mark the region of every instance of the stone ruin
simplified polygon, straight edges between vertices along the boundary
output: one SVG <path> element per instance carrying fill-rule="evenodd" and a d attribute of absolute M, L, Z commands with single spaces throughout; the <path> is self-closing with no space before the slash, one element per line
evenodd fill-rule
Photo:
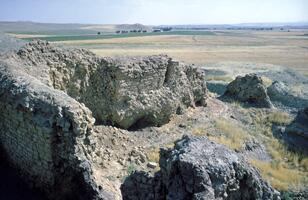
<path fill-rule="evenodd" d="M 17 53 L 7 53 L 0 58 L 0 146 L 10 164 L 20 171 L 22 176 L 30 183 L 45 191 L 51 199 L 114 199 L 113 194 L 103 185 L 98 184 L 92 173 L 92 153 L 97 151 L 98 147 L 95 142 L 95 138 L 99 138 L 101 133 L 97 133 L 92 130 L 95 125 L 111 125 L 126 129 L 136 129 L 148 126 L 159 126 L 168 122 L 171 116 L 175 114 L 181 114 L 187 107 L 206 106 L 207 89 L 202 75 L 195 67 L 175 61 L 167 56 L 152 56 L 141 58 L 101 58 L 88 51 L 78 49 L 74 50 L 62 49 L 52 46 L 48 42 L 34 41 L 21 48 Z"/>

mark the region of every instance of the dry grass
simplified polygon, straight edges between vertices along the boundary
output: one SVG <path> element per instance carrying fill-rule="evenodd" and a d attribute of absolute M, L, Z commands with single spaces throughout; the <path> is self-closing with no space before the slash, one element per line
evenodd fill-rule
<path fill-rule="evenodd" d="M 223 135 L 219 136 L 209 136 L 209 139 L 213 140 L 217 142 L 225 145 L 232 149 L 237 150 L 241 149 L 245 141 L 248 137 L 247 133 L 239 126 L 238 125 L 226 120 L 227 119 L 219 119 L 215 121 L 215 128 L 224 133 Z"/>
<path fill-rule="evenodd" d="M 268 151 L 272 157 L 274 161 L 281 163 L 282 165 L 294 168 L 297 168 L 304 171 L 308 172 L 308 158 L 301 154 L 296 152 L 291 151 L 287 149 L 285 144 L 281 143 L 282 142 L 275 138 L 268 140 L 266 144 Z"/>
<path fill-rule="evenodd" d="M 291 123 L 292 119 L 292 118 L 288 113 L 279 111 L 275 111 L 275 112 L 270 113 L 267 118 L 267 120 L 273 124 L 280 125 L 287 125 Z"/>
<path fill-rule="evenodd" d="M 196 128 L 195 127 L 192 131 L 192 134 L 196 136 L 203 136 L 207 135 L 207 133 L 205 129 L 206 128 L 200 127 Z"/>
<path fill-rule="evenodd" d="M 150 162 L 154 162 L 159 163 L 160 155 L 160 149 L 158 148 L 155 148 L 151 149 L 151 150 L 147 152 L 147 157 Z"/>
<path fill-rule="evenodd" d="M 290 169 L 285 167 L 280 164 L 277 164 L 274 162 L 271 163 L 257 160 L 250 160 L 251 164 L 258 168 L 261 172 L 263 178 L 270 182 L 273 187 L 281 191 L 286 191 L 290 189 L 296 188 L 297 189 L 301 187 L 302 185 L 304 173 L 299 171 L 295 169 Z"/>
<path fill-rule="evenodd" d="M 208 76 L 207 78 L 206 76 L 206 81 L 218 81 L 229 82 L 233 81 L 233 78 L 229 76 Z"/>
<path fill-rule="evenodd" d="M 255 127 L 254 134 L 257 137 L 262 138 L 266 146 L 268 152 L 272 158 L 272 162 L 265 162 L 257 160 L 252 160 L 251 163 L 259 169 L 264 179 L 270 182 L 272 186 L 281 191 L 285 191 L 291 189 L 298 189 L 308 184 L 308 180 L 304 177 L 308 177 L 308 158 L 298 153 L 288 150 L 286 145 L 274 137 L 271 129 L 273 124 L 285 125 L 291 122 L 292 119 L 288 113 L 277 111 L 270 113 L 264 111 L 252 109 L 250 113 Z"/>

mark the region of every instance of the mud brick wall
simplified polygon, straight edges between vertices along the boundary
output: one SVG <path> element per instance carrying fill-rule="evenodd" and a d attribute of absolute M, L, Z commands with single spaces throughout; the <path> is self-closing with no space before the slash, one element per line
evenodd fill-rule
<path fill-rule="evenodd" d="M 52 199 L 63 198 L 70 198 L 75 195 L 80 199 L 90 199 L 98 193 L 96 185 L 92 178 L 91 173 L 92 168 L 87 153 L 92 146 L 87 144 L 91 135 L 94 119 L 90 111 L 83 105 L 59 90 L 55 90 L 45 85 L 32 76 L 23 73 L 11 66 L 9 67 L 0 64 L 0 142 L 1 148 L 6 155 L 8 162 L 20 172 L 22 176 L 31 184 L 45 191 Z M 82 186 L 80 190 L 75 189 Z"/>

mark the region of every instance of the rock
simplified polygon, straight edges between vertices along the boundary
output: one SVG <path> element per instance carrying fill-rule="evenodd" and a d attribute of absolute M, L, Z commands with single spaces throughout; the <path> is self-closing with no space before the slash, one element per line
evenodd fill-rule
<path fill-rule="evenodd" d="M 149 162 L 147 165 L 147 167 L 154 169 L 158 166 L 158 164 L 154 162 Z"/>
<path fill-rule="evenodd" d="M 243 77 L 239 76 L 227 86 L 227 89 L 223 96 L 234 98 L 233 99 L 243 102 L 247 102 L 251 105 L 258 107 L 264 107 L 269 108 L 273 107 L 273 106 L 267 93 L 267 90 L 261 78 L 254 74 L 247 74 L 247 75 Z"/>
<path fill-rule="evenodd" d="M 121 188 L 123 199 L 139 199 L 137 197 L 148 197 L 140 199 L 164 199 L 171 200 L 175 199 L 180 200 L 192 199 L 197 200 L 219 200 L 223 199 L 230 200 L 247 199 L 255 200 L 272 199 L 279 200 L 281 195 L 262 179 L 258 171 L 247 163 L 245 159 L 240 155 L 222 145 L 217 144 L 209 140 L 205 137 L 198 138 L 184 136 L 182 140 L 176 142 L 174 149 L 168 150 L 161 149 L 160 168 L 161 170 L 154 175 L 156 176 L 151 176 L 144 172 L 138 172 L 130 177 L 122 184 Z M 146 177 L 147 183 L 152 183 L 152 186 L 147 184 L 145 185 L 142 177 Z M 144 190 L 139 189 L 144 187 Z"/>
<path fill-rule="evenodd" d="M 277 98 L 281 98 L 281 96 L 287 95 L 289 90 L 287 86 L 282 82 L 278 81 L 274 81 L 268 88 L 267 91 L 271 98 L 275 99 Z"/>
<path fill-rule="evenodd" d="M 158 172 L 154 176 L 146 172 L 140 171 L 135 171 L 128 177 L 125 180 L 121 186 L 121 191 L 123 200 L 160 200 L 164 199 L 161 182 L 161 178 Z"/>
<path fill-rule="evenodd" d="M 247 158 L 252 159 L 256 159 L 265 161 L 269 161 L 271 160 L 271 156 L 267 153 L 265 146 L 255 139 L 251 138 L 247 140 L 246 139 L 244 146 L 244 148 L 241 152 L 240 150 L 240 154 L 242 154 Z"/>
<path fill-rule="evenodd" d="M 184 137 L 181 141 L 177 142 L 174 150 L 162 151 L 160 163 L 163 183 L 166 188 L 166 195 L 167 199 L 226 199 L 230 200 L 245 199 L 279 199 L 279 193 L 272 188 L 269 184 L 262 180 L 259 172 L 248 164 L 241 156 L 221 145 L 215 143 L 209 140 L 205 137 L 199 138 L 194 138 Z"/>
<path fill-rule="evenodd" d="M 299 149 L 304 152 L 308 153 L 308 107 L 304 109 L 300 111 L 299 111 L 296 117 L 292 123 L 288 126 L 287 126 L 285 130 L 285 134 L 283 136 L 284 140 L 292 147 Z"/>
<path fill-rule="evenodd" d="M 272 83 L 272 85 L 268 87 L 267 92 L 272 102 L 278 102 L 283 105 L 294 108 L 301 109 L 308 106 L 308 99 L 303 97 L 294 95 L 290 90 L 287 85 L 286 86 L 283 82 L 277 81 L 276 81 Z"/>

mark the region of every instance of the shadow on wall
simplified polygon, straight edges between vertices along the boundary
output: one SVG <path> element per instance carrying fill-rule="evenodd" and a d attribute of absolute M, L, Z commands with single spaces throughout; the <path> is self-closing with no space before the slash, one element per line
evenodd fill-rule
<path fill-rule="evenodd" d="M 19 177 L 17 172 L 6 164 L 6 160 L 3 155 L 3 151 L 0 150 L 0 180 L 1 178 L 0 185 L 0 199 L 7 200 L 46 200 L 47 198 L 40 191 L 33 189 L 32 189 Z"/>

